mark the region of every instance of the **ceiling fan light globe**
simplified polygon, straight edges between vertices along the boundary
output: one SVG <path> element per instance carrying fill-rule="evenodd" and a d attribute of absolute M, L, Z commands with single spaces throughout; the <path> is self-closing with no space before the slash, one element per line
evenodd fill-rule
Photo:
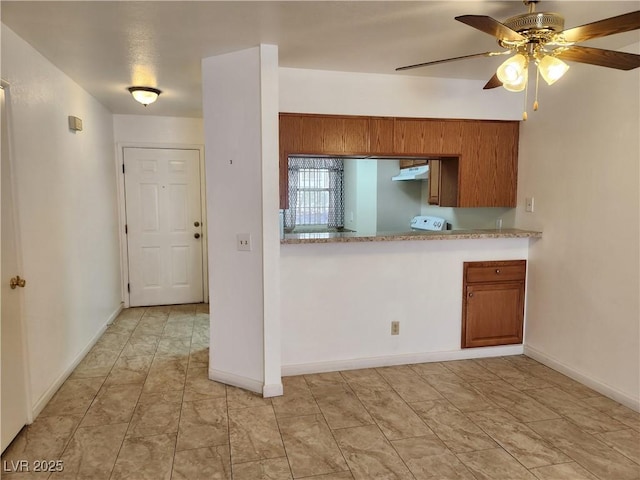
<path fill-rule="evenodd" d="M 496 72 L 498 79 L 504 84 L 511 84 L 517 82 L 527 67 L 527 58 L 521 54 L 517 54 L 508 59 L 499 66 Z"/>
<path fill-rule="evenodd" d="M 570 67 L 563 61 L 553 56 L 547 55 L 538 62 L 538 68 L 542 77 L 548 85 L 552 85 L 564 75 Z"/>
<path fill-rule="evenodd" d="M 504 82 L 503 87 L 507 90 L 513 92 L 520 92 L 524 90 L 526 86 L 527 82 L 528 74 L 528 69 L 525 68 L 521 75 L 515 81 L 511 82 Z"/>

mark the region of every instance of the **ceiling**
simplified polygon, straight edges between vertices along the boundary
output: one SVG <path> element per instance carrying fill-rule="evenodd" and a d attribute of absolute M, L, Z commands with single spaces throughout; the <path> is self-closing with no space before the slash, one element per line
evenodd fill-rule
<path fill-rule="evenodd" d="M 489 51 L 500 51 L 492 37 L 454 20 L 455 16 L 465 14 L 488 15 L 498 20 L 527 12 L 521 1 L 345 1 L 257 2 L 235 1 L 104 1 L 39 2 L 2 0 L 1 21 L 24 39 L 114 113 L 201 117 L 201 59 L 255 46 L 261 43 L 278 45 L 280 67 L 488 80 L 501 60 L 497 58 L 481 58 L 396 73 L 393 69 L 403 65 Z M 536 10 L 562 13 L 568 28 L 639 9 L 639 1 L 541 1 Z M 163 92 L 158 102 L 145 108 L 133 101 L 126 89 L 133 84 L 159 87 Z M 634 31 L 588 42 L 584 45 L 620 50 L 638 41 L 640 34 Z"/>

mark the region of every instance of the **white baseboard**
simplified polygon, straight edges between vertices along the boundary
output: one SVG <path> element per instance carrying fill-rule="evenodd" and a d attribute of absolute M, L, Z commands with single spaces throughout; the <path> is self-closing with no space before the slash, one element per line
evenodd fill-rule
<path fill-rule="evenodd" d="M 523 354 L 523 344 L 516 345 L 462 349 L 453 351 L 431 352 L 351 359 L 300 364 L 282 365 L 282 376 L 289 376 L 337 371 L 410 364 L 479 358 L 499 356 L 518 355 Z"/>
<path fill-rule="evenodd" d="M 71 363 L 58 377 L 40 397 L 33 405 L 31 415 L 32 421 L 35 420 L 58 390 L 97 342 L 104 333 L 108 327 L 117 317 L 123 309 L 123 305 L 121 302 L 116 309 L 107 319 L 92 338 L 87 345 L 74 359 Z"/>
<path fill-rule="evenodd" d="M 260 394 L 263 394 L 263 382 L 258 380 L 226 372 L 213 369 L 209 369 L 209 378 L 212 380 L 229 385 L 234 386 Z"/>
<path fill-rule="evenodd" d="M 106 323 L 107 325 L 111 325 L 122 311 L 124 308 L 124 302 L 121 302 L 119 306 L 109 317 Z"/>
<path fill-rule="evenodd" d="M 640 412 L 640 399 L 631 397 L 615 388 L 602 382 L 563 363 L 555 358 L 527 345 L 524 348 L 524 354 L 553 369 L 573 379 L 631 409 Z"/>

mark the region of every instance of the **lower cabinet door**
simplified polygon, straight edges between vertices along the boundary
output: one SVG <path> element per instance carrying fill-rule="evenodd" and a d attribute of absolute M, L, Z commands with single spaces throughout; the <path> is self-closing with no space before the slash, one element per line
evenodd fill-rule
<path fill-rule="evenodd" d="M 465 291 L 465 300 L 463 305 L 462 348 L 514 344 L 522 343 L 524 311 L 524 282 L 512 282 L 510 283 L 502 283 L 467 285 Z"/>

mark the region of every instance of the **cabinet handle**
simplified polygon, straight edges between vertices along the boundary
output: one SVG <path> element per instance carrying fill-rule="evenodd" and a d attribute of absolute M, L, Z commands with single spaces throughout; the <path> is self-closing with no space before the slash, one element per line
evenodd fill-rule
<path fill-rule="evenodd" d="M 496 269 L 495 272 L 496 274 L 500 274 L 500 272 L 501 274 L 500 269 Z"/>
<path fill-rule="evenodd" d="M 473 298 L 473 293 L 472 292 L 467 295 L 471 298 L 472 296 Z"/>

